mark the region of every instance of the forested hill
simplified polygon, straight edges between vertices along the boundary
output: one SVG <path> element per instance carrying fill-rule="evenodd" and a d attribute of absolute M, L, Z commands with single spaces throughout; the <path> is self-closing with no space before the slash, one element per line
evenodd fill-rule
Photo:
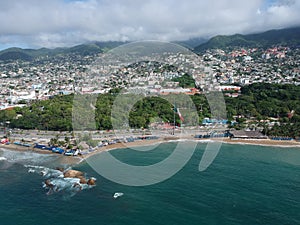
<path fill-rule="evenodd" d="M 281 45 L 293 47 L 300 46 L 300 27 L 295 28 L 291 28 L 278 30 L 271 30 L 266 32 L 254 34 L 244 35 L 239 34 L 231 35 L 225 36 L 227 35 L 222 35 L 216 36 L 212 38 L 207 42 L 196 47 L 195 48 L 195 52 L 202 52 L 208 49 L 214 49 L 218 48 L 220 49 L 240 47 L 265 47 L 263 48 L 270 47 L 276 45 Z"/>
<path fill-rule="evenodd" d="M 116 47 L 120 45 L 126 43 L 124 42 L 92 42 L 94 43 L 89 43 L 78 45 L 71 47 L 59 48 L 51 49 L 47 48 L 33 49 L 11 48 L 10 48 L 0 51 L 0 60 L 4 61 L 17 60 L 30 61 L 35 59 L 39 57 L 48 56 L 55 56 L 61 54 L 65 55 L 70 54 L 75 54 L 84 56 L 86 55 L 90 55 L 107 51 L 108 50 Z"/>
<path fill-rule="evenodd" d="M 240 47 L 269 47 L 275 45 L 283 45 L 293 47 L 300 46 L 300 27 L 296 28 L 291 28 L 279 30 L 271 30 L 263 33 L 244 35 L 238 34 L 226 36 L 222 35 L 216 36 L 207 41 L 202 38 L 196 38 L 185 41 L 175 42 L 185 47 L 194 49 L 195 52 L 202 52 L 208 49 L 212 49 L 217 48 L 222 49 Z M 104 52 L 127 42 L 92 42 L 89 43 L 78 45 L 72 47 L 49 49 L 48 48 L 34 49 L 11 48 L 0 51 L 0 61 L 18 60 L 29 61 L 44 56 L 55 56 L 60 54 L 64 55 L 71 54 L 75 54 L 84 56 Z"/>

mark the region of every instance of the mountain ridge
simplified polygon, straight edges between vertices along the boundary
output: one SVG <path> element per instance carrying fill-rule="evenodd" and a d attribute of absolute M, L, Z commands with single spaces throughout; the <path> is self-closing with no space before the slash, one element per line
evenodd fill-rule
<path fill-rule="evenodd" d="M 0 51 L 0 60 L 4 61 L 17 60 L 30 61 L 42 56 L 55 56 L 61 54 L 76 54 L 84 56 L 87 55 L 101 53 L 118 46 L 122 44 L 125 44 L 127 42 L 115 42 L 111 41 L 113 42 L 93 42 L 77 45 L 70 47 L 60 47 L 52 49 L 47 48 L 31 49 L 26 49 L 15 47 L 13 47 Z"/>
<path fill-rule="evenodd" d="M 243 35 L 242 34 L 226 35 L 219 35 L 215 36 L 210 39 L 205 43 L 201 44 L 194 48 L 195 52 L 202 52 L 211 49 L 219 48 L 220 49 L 240 47 L 264 47 L 262 48 L 270 47 L 276 45 L 287 45 L 291 47 L 300 46 L 300 27 L 294 27 L 292 28 L 279 29 L 271 30 L 259 33 Z"/>
<path fill-rule="evenodd" d="M 203 38 L 194 38 L 184 41 L 179 41 L 173 42 L 190 49 L 197 53 L 203 52 L 209 49 L 219 48 L 220 49 L 243 47 L 270 47 L 276 45 L 287 45 L 291 47 L 300 46 L 300 27 L 296 27 L 292 28 L 288 28 L 276 30 L 271 30 L 260 33 L 243 35 L 242 34 L 226 35 L 217 35 L 208 40 Z M 0 60 L 5 61 L 12 61 L 16 60 L 31 61 L 39 57 L 46 56 L 51 56 L 53 57 L 62 54 L 76 54 L 84 56 L 94 54 L 105 52 L 111 49 L 130 42 L 119 42 L 117 41 L 101 42 L 96 41 L 68 47 L 60 47 L 52 49 L 47 48 L 33 49 L 25 49 L 14 47 L 0 51 Z"/>

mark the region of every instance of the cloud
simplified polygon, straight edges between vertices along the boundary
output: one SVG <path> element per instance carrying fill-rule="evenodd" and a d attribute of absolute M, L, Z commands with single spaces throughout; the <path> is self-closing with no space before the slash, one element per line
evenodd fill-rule
<path fill-rule="evenodd" d="M 300 0 L 270 0 L 266 1 L 260 0 L 245 1 L 235 0 L 219 0 L 201 1 L 187 0 L 183 1 L 175 0 L 150 0 L 146 1 L 134 0 L 125 0 L 121 1 L 113 0 L 84 0 L 80 1 L 64 0 L 29 0 L 25 1 L 13 0 L 2 0 L 0 4 L 0 45 L 19 44 L 35 47 L 55 47 L 72 45 L 88 41 L 107 41 L 112 40 L 116 41 L 154 39 L 170 41 L 175 40 L 182 40 L 195 37 L 209 37 L 217 34 L 250 33 L 275 28 L 300 25 Z"/>
<path fill-rule="evenodd" d="M 280 28 L 288 26 L 299 26 L 300 22 L 300 13 L 299 15 L 300 7 L 300 1 L 298 0 L 281 0 L 272 5 L 267 9 L 265 14 L 266 24 L 270 24 L 274 27 Z"/>

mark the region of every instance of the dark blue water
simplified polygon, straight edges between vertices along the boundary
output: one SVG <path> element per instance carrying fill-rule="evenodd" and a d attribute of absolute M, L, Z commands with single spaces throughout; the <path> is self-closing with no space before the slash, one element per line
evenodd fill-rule
<path fill-rule="evenodd" d="M 260 224 L 300 224 L 300 148 L 282 148 L 242 145 L 232 145 L 224 144 L 216 159 L 210 167 L 204 172 L 198 172 L 198 165 L 205 148 L 205 144 L 199 144 L 191 160 L 181 171 L 171 178 L 161 183 L 144 187 L 136 187 L 124 186 L 107 180 L 99 175 L 85 162 L 75 168 L 86 172 L 88 176 L 93 176 L 97 178 L 97 186 L 93 188 L 84 190 L 73 196 L 65 190 L 48 196 L 42 187 L 43 177 L 35 173 L 29 173 L 24 164 L 43 164 L 50 167 L 54 166 L 56 158 L 45 156 L 33 156 L 29 159 L 25 157 L 21 160 L 9 161 L 0 161 L 0 225 L 17 225 L 70 224 L 74 225 L 81 224 L 124 224 L 128 225 L 159 224 L 165 225 L 186 224 L 198 225 L 207 224 L 243 224 L 247 225 Z M 142 153 L 130 150 L 116 150 L 111 153 L 121 160 L 135 165 L 155 163 L 163 159 L 171 153 L 175 143 L 167 143 L 159 146 L 155 151 Z M 113 192 L 123 192 L 124 196 L 117 199 L 112 198 Z"/>

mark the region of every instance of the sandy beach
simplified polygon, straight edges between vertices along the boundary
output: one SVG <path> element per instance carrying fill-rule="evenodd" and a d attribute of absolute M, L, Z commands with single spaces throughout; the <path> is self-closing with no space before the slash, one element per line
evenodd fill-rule
<path fill-rule="evenodd" d="M 267 139 L 223 139 L 223 142 L 233 144 L 242 144 L 259 145 L 268 146 L 285 147 L 300 147 L 300 142 L 294 141 L 282 141 Z"/>
<path fill-rule="evenodd" d="M 110 151 L 110 150 L 126 148 L 145 146 L 153 145 L 161 143 L 170 140 L 170 138 L 165 138 L 167 139 L 144 140 L 137 141 L 133 142 L 122 143 L 118 143 L 97 148 L 95 151 L 88 153 L 90 154 L 76 156 L 72 156 L 58 155 L 60 156 L 59 160 L 62 164 L 66 164 L 70 165 L 77 164 L 94 155 L 106 151 Z M 14 151 L 25 152 L 33 152 L 41 154 L 46 154 L 50 155 L 57 154 L 46 150 L 37 149 L 32 147 L 26 147 L 13 144 L 6 145 L 4 144 L 0 144 L 0 149 L 6 150 L 5 149 Z M 174 140 L 174 136 L 172 139 Z M 177 139 L 179 138 L 175 138 L 175 140 Z"/>
<path fill-rule="evenodd" d="M 170 141 L 177 141 L 184 140 L 200 142 L 211 141 L 219 141 L 224 143 L 235 144 L 263 145 L 264 146 L 289 147 L 293 147 L 300 148 L 300 142 L 294 141 L 281 141 L 266 139 L 228 139 L 230 138 L 199 139 L 189 136 L 183 136 L 179 137 L 169 136 L 171 137 L 166 137 L 153 140 L 141 140 L 133 142 L 122 143 L 118 143 L 98 148 L 88 154 L 84 155 L 76 156 L 70 156 L 60 155 L 59 159 L 62 164 L 66 164 L 71 165 L 77 164 L 94 155 L 106 151 L 115 150 L 113 149 L 131 148 L 143 146 L 156 145 Z M 0 145 L 0 149 L 3 149 L 26 152 L 33 152 L 41 154 L 55 154 L 57 153 L 52 153 L 46 150 L 42 150 L 31 147 L 27 147 L 12 144 L 8 145 Z"/>

